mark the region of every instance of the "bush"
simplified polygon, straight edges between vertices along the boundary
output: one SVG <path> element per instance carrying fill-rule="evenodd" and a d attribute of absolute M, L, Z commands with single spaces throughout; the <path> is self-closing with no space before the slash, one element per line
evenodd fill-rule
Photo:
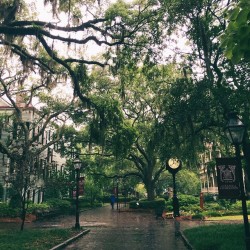
<path fill-rule="evenodd" d="M 221 217 L 222 216 L 222 212 L 220 211 L 214 211 L 208 210 L 210 211 L 204 211 L 203 214 L 204 216 L 213 217 Z"/>
<path fill-rule="evenodd" d="M 48 211 L 50 207 L 49 206 L 47 203 L 30 203 L 28 207 L 27 213 L 34 214 L 38 213 L 36 212 L 41 212 Z"/>
<path fill-rule="evenodd" d="M 192 219 L 204 220 L 202 219 L 204 219 L 204 215 L 202 213 L 199 213 L 192 215 Z"/>
<path fill-rule="evenodd" d="M 71 207 L 71 203 L 67 200 L 64 200 L 55 198 L 54 199 L 50 199 L 46 201 L 46 202 L 51 210 L 55 210 L 59 211 L 60 214 L 69 211 Z"/>
<path fill-rule="evenodd" d="M 21 206 L 21 198 L 19 194 L 15 194 L 11 195 L 11 200 L 10 198 L 9 206 L 12 208 L 20 208 Z"/>
<path fill-rule="evenodd" d="M 180 207 L 182 207 L 189 206 L 193 204 L 198 205 L 200 201 L 199 198 L 200 197 L 196 197 L 192 195 L 187 195 L 181 194 L 178 196 Z"/>
<path fill-rule="evenodd" d="M 20 213 L 19 214 L 19 209 L 13 208 L 11 207 L 6 203 L 1 202 L 0 205 L 0 217 L 10 217 L 15 218 L 13 217 L 18 217 Z"/>
<path fill-rule="evenodd" d="M 190 212 L 188 213 L 193 214 L 201 213 L 203 211 L 200 207 L 199 205 L 195 204 L 196 205 L 185 206 L 187 207 L 182 207 L 182 210 L 186 212 Z"/>
<path fill-rule="evenodd" d="M 164 207 L 164 208 L 166 207 L 165 200 L 166 199 L 160 198 L 157 199 L 153 201 L 142 200 L 138 201 L 133 201 L 129 202 L 129 207 L 134 209 L 138 208 L 145 209 L 156 209 L 160 207 Z"/>
<path fill-rule="evenodd" d="M 220 204 L 215 202 L 210 202 L 212 203 L 206 203 L 206 209 L 209 210 L 214 210 L 218 211 L 222 209 L 221 205 Z"/>

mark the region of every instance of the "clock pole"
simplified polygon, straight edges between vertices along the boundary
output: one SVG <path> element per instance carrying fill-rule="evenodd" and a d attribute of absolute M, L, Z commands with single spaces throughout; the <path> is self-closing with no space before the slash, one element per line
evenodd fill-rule
<path fill-rule="evenodd" d="M 172 158 L 167 161 L 166 162 L 166 168 L 171 174 L 172 172 L 173 180 L 173 199 L 172 197 L 173 203 L 173 215 L 174 217 L 178 217 L 180 216 L 179 207 L 179 201 L 177 196 L 176 185 L 176 180 L 175 176 L 177 172 L 181 169 L 182 163 L 176 158 Z"/>
<path fill-rule="evenodd" d="M 180 216 L 179 209 L 179 201 L 177 195 L 176 186 L 176 182 L 175 173 L 172 173 L 173 177 L 173 215 L 174 217 L 178 217 Z"/>

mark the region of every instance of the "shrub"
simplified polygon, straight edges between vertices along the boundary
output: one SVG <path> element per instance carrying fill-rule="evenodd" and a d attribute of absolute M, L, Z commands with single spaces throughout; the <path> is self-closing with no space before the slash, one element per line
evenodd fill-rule
<path fill-rule="evenodd" d="M 1 202 L 0 205 L 0 217 L 18 217 L 19 215 L 19 209 L 14 208 L 10 207 L 7 203 Z"/>
<path fill-rule="evenodd" d="M 160 198 L 158 199 L 157 199 L 153 201 L 142 200 L 138 201 L 133 201 L 129 202 L 129 207 L 135 209 L 135 208 L 150 209 L 156 209 L 160 207 L 165 207 L 163 208 L 167 207 L 165 205 L 165 199 L 161 198 Z"/>
<path fill-rule="evenodd" d="M 49 206 L 47 203 L 30 203 L 28 207 L 27 213 L 37 214 L 35 213 L 39 212 L 48 211 L 50 207 Z"/>
<path fill-rule="evenodd" d="M 182 207 L 189 206 L 193 204 L 197 204 L 195 205 L 199 204 L 199 197 L 196 197 L 192 195 L 187 195 L 181 194 L 178 196 L 180 207 Z"/>
<path fill-rule="evenodd" d="M 195 204 L 196 205 L 191 205 L 184 207 L 182 207 L 182 210 L 186 212 L 188 212 L 192 214 L 202 213 L 200 212 L 202 212 L 202 208 L 201 210 L 200 206 Z"/>
<path fill-rule="evenodd" d="M 209 210 L 214 210 L 218 211 L 222 209 L 221 205 L 219 203 L 213 202 L 209 202 L 211 203 L 206 203 L 206 209 Z"/>
<path fill-rule="evenodd" d="M 20 208 L 21 206 L 21 198 L 19 194 L 15 194 L 11 195 L 11 200 L 10 198 L 9 206 L 13 208 Z"/>
<path fill-rule="evenodd" d="M 61 213 L 64 213 L 70 210 L 71 206 L 71 204 L 68 200 L 64 200 L 55 198 L 54 199 L 50 199 L 46 201 L 46 202 L 51 210 L 57 210 Z"/>
<path fill-rule="evenodd" d="M 222 212 L 220 211 L 214 211 L 208 210 L 210 211 L 204 211 L 203 214 L 204 216 L 213 217 L 221 217 L 222 216 Z"/>
<path fill-rule="evenodd" d="M 203 220 L 204 219 L 204 215 L 202 213 L 199 213 L 192 215 L 192 219 L 196 219 Z"/>

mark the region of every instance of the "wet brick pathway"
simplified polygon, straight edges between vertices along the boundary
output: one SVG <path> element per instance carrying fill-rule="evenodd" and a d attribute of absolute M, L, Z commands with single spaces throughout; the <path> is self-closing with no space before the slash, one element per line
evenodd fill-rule
<path fill-rule="evenodd" d="M 179 221 L 172 219 L 156 219 L 154 214 L 150 213 L 134 212 L 123 212 L 125 211 L 118 212 L 115 208 L 113 211 L 109 205 L 104 207 L 81 212 L 80 217 L 80 225 L 86 229 L 90 229 L 90 232 L 69 245 L 64 249 L 71 250 L 151 250 L 185 250 L 187 249 L 179 233 L 180 230 L 202 224 L 204 222 L 183 221 Z M 75 223 L 75 215 L 67 216 L 57 217 L 48 221 L 39 221 L 25 224 L 25 228 L 32 227 L 41 227 L 48 228 L 67 227 L 65 228 L 73 227 Z M 18 224 L 14 223 L 0 223 L 0 227 L 16 228 Z"/>
<path fill-rule="evenodd" d="M 112 210 L 109 206 L 82 213 L 80 218 L 82 227 L 90 229 L 89 233 L 65 248 L 65 249 L 78 250 L 76 249 L 97 250 L 111 250 L 115 249 L 122 250 L 180 250 L 187 249 L 179 233 L 178 233 L 182 224 L 172 219 L 156 219 L 154 215 L 150 213 L 130 212 L 119 212 L 116 210 Z"/>

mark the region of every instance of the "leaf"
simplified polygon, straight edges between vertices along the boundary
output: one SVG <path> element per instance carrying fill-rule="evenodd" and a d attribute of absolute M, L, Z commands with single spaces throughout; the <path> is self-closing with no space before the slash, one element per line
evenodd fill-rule
<path fill-rule="evenodd" d="M 221 35 L 221 42 L 220 47 L 222 48 L 226 48 L 228 44 L 228 41 L 227 36 L 223 35 L 222 37 Z"/>
<path fill-rule="evenodd" d="M 238 47 L 234 47 L 236 48 L 233 50 L 232 56 L 233 54 L 232 58 L 232 62 L 235 64 L 239 63 L 242 58 L 243 58 L 244 54 L 242 50 Z"/>
<path fill-rule="evenodd" d="M 228 49 L 226 50 L 225 51 L 225 56 L 229 59 L 231 59 L 233 56 L 231 48 L 230 50 Z"/>
<path fill-rule="evenodd" d="M 234 21 L 235 21 L 239 13 L 240 9 L 241 8 L 237 7 L 236 8 L 232 10 L 231 14 L 229 16 L 229 20 Z"/>
<path fill-rule="evenodd" d="M 250 62 L 250 50 L 246 50 L 248 51 L 245 51 L 244 55 L 244 59 L 249 62 Z"/>
<path fill-rule="evenodd" d="M 227 31 L 230 32 L 235 32 L 236 29 L 237 31 L 238 25 L 236 22 L 233 22 L 231 21 L 227 27 Z"/>
<path fill-rule="evenodd" d="M 250 11 L 249 9 L 242 9 L 239 13 L 236 19 L 236 22 L 240 25 L 246 23 L 248 18 L 248 15 Z"/>
<path fill-rule="evenodd" d="M 249 41 L 250 43 L 249 38 L 250 37 L 245 37 L 241 39 L 239 43 L 240 48 L 243 50 L 248 50 L 249 46 Z"/>

